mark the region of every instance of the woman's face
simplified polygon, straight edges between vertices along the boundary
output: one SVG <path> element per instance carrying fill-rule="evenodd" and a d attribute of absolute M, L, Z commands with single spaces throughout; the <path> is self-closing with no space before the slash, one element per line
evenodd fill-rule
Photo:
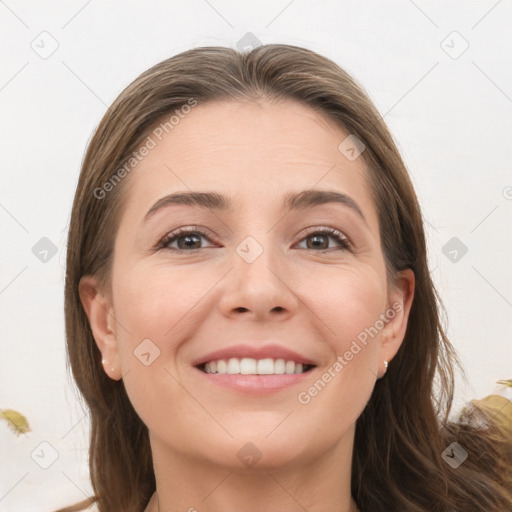
<path fill-rule="evenodd" d="M 292 101 L 263 103 L 215 102 L 197 106 L 162 138 L 151 135 L 156 144 L 126 178 L 125 207 L 116 236 L 112 275 L 112 301 L 107 304 L 113 335 L 93 324 L 94 335 L 104 357 L 112 363 L 104 368 L 112 378 L 122 378 L 133 406 L 150 431 L 153 447 L 193 459 L 239 468 L 257 463 L 259 467 L 285 466 L 302 463 L 327 451 L 351 445 L 355 422 L 370 397 L 377 378 L 384 374 L 384 360 L 391 360 L 403 339 L 413 288 L 413 276 L 404 271 L 396 286 L 388 287 L 380 242 L 378 217 L 366 179 L 368 170 L 346 131 L 332 125 L 312 110 Z M 213 361 L 209 369 L 229 373 L 206 373 L 204 363 Z M 315 365 L 302 374 L 299 362 Z M 194 201 L 191 194 L 204 194 Z"/>

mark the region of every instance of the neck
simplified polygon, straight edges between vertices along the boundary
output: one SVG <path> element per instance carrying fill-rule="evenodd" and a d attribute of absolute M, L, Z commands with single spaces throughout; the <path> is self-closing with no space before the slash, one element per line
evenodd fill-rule
<path fill-rule="evenodd" d="M 359 512 L 351 497 L 350 484 L 353 437 L 354 432 L 350 431 L 331 449 L 301 464 L 296 462 L 285 466 L 256 465 L 249 469 L 220 466 L 203 460 L 192 459 L 161 445 L 158 439 L 151 438 L 151 442 L 156 482 L 156 491 L 144 512 L 216 512 L 220 510 L 224 512 L 239 512 L 242 503 L 244 512 L 260 512 L 270 510 L 280 510 L 288 512 L 318 512 L 322 511 L 343 512 Z"/>

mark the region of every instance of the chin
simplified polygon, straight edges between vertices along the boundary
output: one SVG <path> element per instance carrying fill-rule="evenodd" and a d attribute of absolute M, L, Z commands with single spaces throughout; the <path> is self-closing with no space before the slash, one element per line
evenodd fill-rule
<path fill-rule="evenodd" d="M 275 431 L 267 437 L 268 431 L 264 434 L 253 432 L 252 434 L 248 431 L 246 435 L 236 437 L 228 442 L 215 442 L 215 450 L 201 455 L 211 464 L 216 465 L 239 474 L 251 474 L 289 468 L 306 463 L 322 452 L 328 449 L 328 446 L 314 446 L 310 444 L 312 439 L 318 440 L 319 436 L 313 432 L 304 439 L 294 439 L 289 436 L 277 435 Z M 210 442 L 210 447 L 214 444 Z"/>

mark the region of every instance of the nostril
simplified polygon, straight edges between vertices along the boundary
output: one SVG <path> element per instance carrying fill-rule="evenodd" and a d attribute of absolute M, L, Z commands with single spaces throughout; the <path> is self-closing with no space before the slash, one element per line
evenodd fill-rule
<path fill-rule="evenodd" d="M 239 307 L 235 309 L 239 312 L 243 312 L 248 311 L 248 309 L 243 307 Z"/>

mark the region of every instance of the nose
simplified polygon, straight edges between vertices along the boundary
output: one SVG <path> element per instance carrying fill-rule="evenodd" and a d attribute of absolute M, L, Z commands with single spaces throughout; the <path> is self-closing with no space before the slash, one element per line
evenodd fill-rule
<path fill-rule="evenodd" d="M 272 251 L 265 247 L 260 255 L 253 261 L 244 258 L 238 252 L 234 251 L 232 262 L 233 269 L 228 273 L 219 305 L 222 313 L 227 316 L 236 317 L 243 315 L 256 320 L 283 320 L 294 315 L 298 307 L 299 302 L 290 282 L 289 271 L 284 270 L 284 262 L 277 257 L 271 255 Z"/>

